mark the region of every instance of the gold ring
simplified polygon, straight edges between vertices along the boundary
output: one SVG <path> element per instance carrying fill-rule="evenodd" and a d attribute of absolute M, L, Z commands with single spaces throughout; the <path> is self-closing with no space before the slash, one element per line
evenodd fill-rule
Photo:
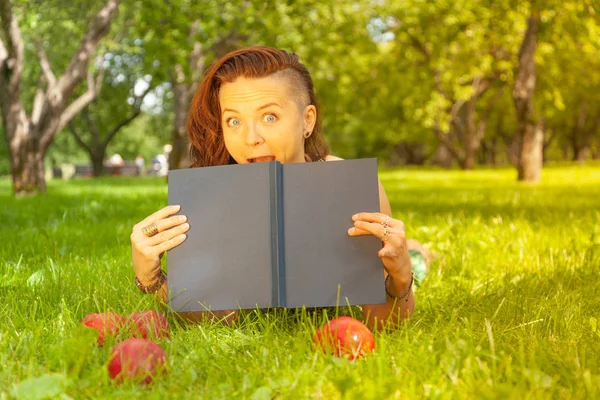
<path fill-rule="evenodd" d="M 143 226 L 142 231 L 146 236 L 151 237 L 157 234 L 158 232 L 158 230 L 156 222 L 154 222 L 144 227 Z"/>
<path fill-rule="evenodd" d="M 389 216 L 386 215 L 385 223 L 384 221 L 382 224 L 384 228 L 386 228 L 390 225 L 388 225 L 389 220 Z"/>
<path fill-rule="evenodd" d="M 380 240 L 385 242 L 385 241 L 389 239 L 390 235 L 390 231 L 386 228 L 384 229 L 384 233 L 380 238 Z"/>

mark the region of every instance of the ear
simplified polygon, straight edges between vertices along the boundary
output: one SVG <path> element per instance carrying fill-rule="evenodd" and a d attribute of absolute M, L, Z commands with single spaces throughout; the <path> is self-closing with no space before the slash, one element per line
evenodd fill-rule
<path fill-rule="evenodd" d="M 312 133 L 315 127 L 317 119 L 317 111 L 315 105 L 309 105 L 305 107 L 303 115 L 303 133 L 308 132 Z"/>

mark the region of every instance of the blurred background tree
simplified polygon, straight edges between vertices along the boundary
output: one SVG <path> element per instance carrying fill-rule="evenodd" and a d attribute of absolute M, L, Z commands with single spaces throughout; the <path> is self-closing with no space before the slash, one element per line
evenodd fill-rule
<path fill-rule="evenodd" d="M 538 180 L 542 162 L 600 159 L 600 8 L 595 0 L 538 1 L 488 0 L 376 1 L 360 0 L 344 2 L 306 0 L 276 1 L 234 0 L 230 2 L 178 0 L 166 1 L 128 1 L 120 4 L 109 28 L 99 40 L 84 71 L 95 79 L 81 78 L 68 94 L 70 103 L 92 91 L 94 95 L 70 117 L 71 123 L 56 124 L 45 149 L 36 156 L 47 164 L 78 163 L 96 165 L 96 174 L 101 174 L 101 160 L 117 152 L 129 161 L 139 155 L 149 160 L 171 143 L 170 168 L 188 167 L 189 163 L 185 122 L 192 95 L 209 63 L 231 50 L 252 45 L 270 45 L 297 53 L 311 72 L 322 107 L 324 132 L 334 154 L 346 158 L 377 156 L 386 165 L 430 164 L 467 169 L 513 163 L 521 180 Z M 66 7 L 60 1 L 34 2 L 4 0 L 0 17 L 0 65 L 5 89 L 14 71 L 11 62 L 12 24 L 19 24 L 24 51 L 19 95 L 28 119 L 33 122 L 36 93 L 49 100 L 48 70 L 58 77 L 64 73 L 102 6 L 88 0 L 79 0 Z M 0 174 L 10 174 L 10 117 L 3 111 L 2 135 L 8 139 L 0 144 Z M 30 169 L 39 177 L 25 189 L 15 186 L 15 192 L 35 192 L 45 188 L 34 161 Z M 2 109 L 10 106 L 10 97 L 2 96 Z M 12 168 L 13 182 L 23 174 Z"/>
<path fill-rule="evenodd" d="M 89 103 L 94 100 L 100 91 L 104 72 L 101 56 L 95 55 L 100 43 L 110 31 L 121 0 L 108 0 L 100 7 L 85 0 L 73 2 L 70 7 L 63 7 L 64 3 L 52 0 L 40 3 L 4 0 L 0 5 L 0 108 L 2 112 L 2 122 L 9 155 L 14 194 L 20 195 L 46 191 L 44 168 L 45 155 L 56 134 Z M 85 81 L 87 89 L 79 96 L 75 98 L 75 89 Z M 96 74 L 93 67 L 99 67 Z"/>

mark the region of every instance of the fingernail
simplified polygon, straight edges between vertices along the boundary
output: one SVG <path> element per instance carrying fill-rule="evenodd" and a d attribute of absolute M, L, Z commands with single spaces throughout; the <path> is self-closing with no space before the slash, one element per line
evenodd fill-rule
<path fill-rule="evenodd" d="M 179 215 L 178 220 L 179 222 L 183 222 L 187 221 L 187 217 L 184 215 L 180 216 Z"/>
<path fill-rule="evenodd" d="M 187 229 L 191 226 L 187 223 L 186 223 L 182 225 L 182 226 L 183 229 Z"/>
<path fill-rule="evenodd" d="M 348 233 L 351 234 L 353 234 L 355 229 L 354 228 L 350 228 L 349 230 L 348 228 Z"/>
<path fill-rule="evenodd" d="M 352 217 L 353 220 L 356 220 L 358 218 L 358 214 L 354 214 Z"/>
<path fill-rule="evenodd" d="M 361 221 L 355 221 L 354 224 L 355 226 L 359 226 L 361 223 Z"/>
<path fill-rule="evenodd" d="M 173 205 L 172 207 L 177 210 L 178 210 L 182 207 L 179 205 Z"/>

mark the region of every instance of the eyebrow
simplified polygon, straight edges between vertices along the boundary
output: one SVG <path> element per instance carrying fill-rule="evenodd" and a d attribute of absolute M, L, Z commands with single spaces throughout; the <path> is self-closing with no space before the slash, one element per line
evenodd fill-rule
<path fill-rule="evenodd" d="M 258 111 L 262 110 L 271 106 L 276 106 L 280 108 L 283 108 L 278 103 L 274 102 L 270 102 L 270 103 L 265 104 L 257 108 L 257 112 Z M 223 109 L 223 113 L 227 112 L 228 111 L 236 113 L 239 111 L 232 109 L 228 108 L 224 108 L 226 109 Z"/>

